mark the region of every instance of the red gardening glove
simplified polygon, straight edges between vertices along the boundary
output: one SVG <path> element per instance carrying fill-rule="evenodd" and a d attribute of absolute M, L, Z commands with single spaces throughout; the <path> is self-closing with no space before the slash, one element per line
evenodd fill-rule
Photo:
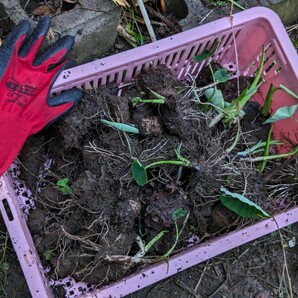
<path fill-rule="evenodd" d="M 39 131 L 75 105 L 79 101 L 82 96 L 82 92 L 76 88 L 66 91 L 60 95 L 49 98 L 49 92 L 54 82 L 60 73 L 65 67 L 67 62 L 66 55 L 72 47 L 74 42 L 74 38 L 70 36 L 66 36 L 58 41 L 47 51 L 37 57 L 37 53 L 48 31 L 50 24 L 50 18 L 43 18 L 37 25 L 31 35 L 29 35 L 30 27 L 29 22 L 25 21 L 20 22 L 7 37 L 0 48 L 0 176 L 7 169 L 17 156 L 28 136 Z"/>

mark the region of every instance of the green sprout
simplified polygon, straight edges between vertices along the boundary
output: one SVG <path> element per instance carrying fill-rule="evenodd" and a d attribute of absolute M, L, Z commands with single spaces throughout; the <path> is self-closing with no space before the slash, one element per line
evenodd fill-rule
<path fill-rule="evenodd" d="M 139 244 L 140 249 L 138 253 L 133 257 L 133 259 L 142 258 L 144 257 L 151 247 L 161 239 L 164 235 L 165 234 L 169 232 L 168 230 L 162 230 L 155 236 L 146 244 L 145 244 L 139 236 L 136 237 L 138 246 Z"/>
<path fill-rule="evenodd" d="M 135 127 L 135 126 L 128 124 L 121 123 L 117 122 L 110 121 L 103 119 L 99 120 L 106 125 L 116 129 L 123 132 L 127 133 L 131 133 L 138 134 L 139 132 L 138 128 Z"/>
<path fill-rule="evenodd" d="M 134 160 L 131 165 L 131 170 L 133 178 L 134 178 L 138 185 L 143 186 L 148 183 L 148 180 L 147 169 L 160 165 L 175 165 L 189 167 L 193 167 L 196 171 L 197 169 L 198 172 L 199 168 L 197 165 L 193 165 L 189 160 L 183 157 L 182 156 L 179 151 L 181 150 L 177 150 L 175 149 L 177 160 L 162 160 L 154 162 L 146 166 L 142 165 L 141 162 L 137 159 Z"/>
<path fill-rule="evenodd" d="M 50 250 L 45 250 L 42 254 L 46 261 L 51 261 L 52 258 L 52 254 Z"/>
<path fill-rule="evenodd" d="M 237 155 L 239 156 L 246 157 L 244 156 L 254 155 L 258 153 L 262 153 L 266 150 L 262 147 L 266 147 L 268 143 L 268 139 L 266 142 L 259 141 L 259 142 L 251 147 L 244 151 L 238 152 Z M 271 140 L 270 139 L 269 146 L 274 145 L 281 145 L 284 143 L 277 140 Z"/>
<path fill-rule="evenodd" d="M 265 148 L 264 152 L 264 156 L 269 156 L 269 151 L 270 147 L 271 139 L 273 128 L 273 126 L 271 126 L 266 140 Z M 267 160 L 262 160 L 259 166 L 260 171 L 263 172 L 266 166 L 267 162 Z"/>
<path fill-rule="evenodd" d="M 260 66 L 258 69 L 255 77 L 254 80 L 250 86 L 244 89 L 242 93 L 226 107 L 224 107 L 220 113 L 213 119 L 209 125 L 209 127 L 212 127 L 217 124 L 221 120 L 228 125 L 234 124 L 235 120 L 235 119 L 239 119 L 243 114 L 242 110 L 249 100 L 257 91 L 263 82 L 262 79 L 260 83 L 260 81 L 264 64 L 265 54 L 265 53 L 264 49 L 263 49 L 260 61 Z"/>
<path fill-rule="evenodd" d="M 261 114 L 266 117 L 267 117 L 270 111 L 271 106 L 272 102 L 273 95 L 276 90 L 278 90 L 278 88 L 277 88 L 271 83 L 266 97 L 264 105 L 261 110 Z"/>
<path fill-rule="evenodd" d="M 260 60 L 260 66 L 258 70 L 254 80 L 251 85 L 248 87 L 231 103 L 225 101 L 221 90 L 217 89 L 216 84 L 227 82 L 230 78 L 228 71 L 224 68 L 219 69 L 214 72 L 212 68 L 210 63 L 208 63 L 214 82 L 203 88 L 201 90 L 205 89 L 204 94 L 208 102 L 206 103 L 202 103 L 196 91 L 194 92 L 196 99 L 200 103 L 209 105 L 217 111 L 218 115 L 213 119 L 209 125 L 209 127 L 212 127 L 220 121 L 223 120 L 224 123 L 230 126 L 234 123 L 237 123 L 237 132 L 234 140 L 231 146 L 225 150 L 228 154 L 235 148 L 238 142 L 240 136 L 241 128 L 240 124 L 240 120 L 245 114 L 243 110 L 244 107 L 252 96 L 255 94 L 263 82 L 261 79 L 262 72 L 264 64 L 265 55 L 264 48 Z M 204 50 L 200 55 L 194 57 L 194 61 L 199 62 L 211 57 L 215 53 L 213 52 Z"/>
<path fill-rule="evenodd" d="M 180 209 L 175 210 L 172 215 L 172 219 L 174 220 L 176 235 L 174 244 L 171 247 L 161 258 L 161 260 L 167 259 L 171 254 L 174 250 L 177 244 L 186 224 L 188 220 L 189 214 L 190 213 L 182 208 L 178 208 Z M 181 229 L 179 229 L 178 222 L 177 224 L 178 219 L 182 218 L 185 217 Z"/>
<path fill-rule="evenodd" d="M 68 195 L 73 193 L 73 192 L 72 188 L 68 185 L 69 181 L 69 179 L 67 178 L 62 179 L 58 180 L 56 184 L 58 187 L 58 191 L 59 191 L 64 195 Z"/>
<path fill-rule="evenodd" d="M 178 242 L 182 232 L 184 229 L 190 213 L 182 208 L 179 208 L 173 212 L 172 216 L 175 226 L 176 235 L 174 243 L 166 253 L 160 257 L 156 257 L 158 261 L 162 261 L 168 258 L 175 248 Z M 141 238 L 138 235 L 137 240 L 137 244 L 139 245 L 140 249 L 140 251 L 131 259 L 136 259 L 143 258 L 150 248 L 161 239 L 165 234 L 169 232 L 168 230 L 162 230 L 152 239 L 145 245 Z M 182 218 L 185 217 L 181 229 L 179 229 L 178 223 L 177 221 L 181 218 Z"/>
<path fill-rule="evenodd" d="M 149 89 L 151 93 L 155 96 L 157 97 L 153 99 L 143 99 L 139 97 L 135 97 L 131 99 L 131 102 L 134 108 L 137 104 L 141 103 L 158 104 L 164 104 L 165 102 L 165 97 L 154 91 L 150 89 Z"/>
<path fill-rule="evenodd" d="M 298 146 L 296 146 L 290 151 L 286 153 L 277 154 L 265 156 L 260 156 L 252 158 L 244 158 L 241 160 L 246 161 L 255 162 L 279 159 L 279 158 L 290 157 L 295 155 L 298 154 Z"/>

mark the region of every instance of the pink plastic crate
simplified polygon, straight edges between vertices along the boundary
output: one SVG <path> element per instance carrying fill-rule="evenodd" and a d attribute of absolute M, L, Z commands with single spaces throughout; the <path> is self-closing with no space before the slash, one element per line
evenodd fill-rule
<path fill-rule="evenodd" d="M 52 93 L 57 93 L 75 86 L 84 89 L 94 88 L 111 83 L 117 83 L 119 86 L 134 79 L 142 70 L 155 67 L 160 64 L 166 64 L 180 80 L 199 73 L 205 62 L 195 64 L 192 57 L 199 54 L 204 50 L 217 48 L 213 59 L 229 69 L 237 71 L 238 75 L 251 75 L 258 68 L 260 55 L 264 46 L 266 59 L 263 76 L 267 80 L 261 87 L 261 92 L 253 98 L 262 103 L 271 82 L 275 85 L 283 84 L 298 94 L 298 59 L 297 54 L 278 16 L 269 9 L 258 7 L 235 14 L 233 18 L 227 17 L 144 46 L 95 61 L 70 69 L 61 74 L 53 88 Z M 11 175 L 17 171 L 13 168 L 0 177 L 0 209 L 17 254 L 30 290 L 33 297 L 53 297 L 51 285 L 64 284 L 67 291 L 67 297 L 120 297 L 138 290 L 197 264 L 208 259 L 298 221 L 298 206 L 275 216 L 275 221 L 271 219 L 261 221 L 251 226 L 204 243 L 192 247 L 170 258 L 169 265 L 164 262 L 153 265 L 114 284 L 95 290 L 83 283 L 76 283 L 72 278 L 56 281 L 49 281 L 45 276 L 45 271 L 38 256 L 27 225 L 24 207 L 33 204 L 28 198 L 24 198 L 17 178 Z M 283 134 L 294 143 L 298 143 L 297 137 L 298 125 L 293 119 L 279 121 L 275 126 L 274 135 L 279 139 Z M 275 92 L 273 111 L 282 106 L 296 104 L 296 100 L 283 92 Z M 298 111 L 294 116 L 298 118 Z"/>

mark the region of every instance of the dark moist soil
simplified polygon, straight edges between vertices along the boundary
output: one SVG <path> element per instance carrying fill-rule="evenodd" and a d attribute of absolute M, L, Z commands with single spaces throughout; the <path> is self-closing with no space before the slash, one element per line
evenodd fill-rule
<path fill-rule="evenodd" d="M 236 149 L 227 155 L 226 150 L 233 142 L 236 132 L 235 126 L 224 127 L 221 123 L 211 129 L 207 126 L 214 115 L 195 101 L 187 84 L 177 81 L 166 67 L 161 67 L 143 73 L 132 83 L 121 90 L 121 96 L 115 85 L 87 92 L 78 107 L 62 119 L 41 133 L 30 138 L 23 149 L 20 159 L 22 166 L 22 177 L 36 196 L 36 209 L 31 211 L 28 223 L 37 249 L 43 261 L 44 266 L 52 268 L 48 276 L 55 279 L 70 275 L 78 281 L 82 281 L 99 286 L 119 279 L 139 268 L 131 262 L 116 261 L 106 262 L 107 258 L 113 256 L 134 256 L 139 250 L 135 239 L 138 234 L 146 244 L 162 230 L 168 231 L 150 250 L 145 256 L 160 256 L 166 253 L 175 242 L 175 226 L 172 218 L 173 212 L 181 208 L 189 212 L 189 219 L 174 251 L 184 249 L 189 238 L 196 235 L 199 243 L 249 224 L 252 220 L 242 219 L 219 202 L 220 187 L 224 186 L 233 192 L 243 193 L 267 211 L 273 214 L 288 207 L 291 202 L 279 202 L 283 198 L 293 198 L 298 191 L 289 185 L 287 193 L 277 199 L 267 195 L 274 191 L 279 194 L 278 181 L 265 184 L 264 178 L 272 169 L 273 165 L 269 164 L 265 172 L 261 174 L 253 164 L 239 160 L 236 153 L 266 138 L 268 131 L 259 114 L 259 105 L 250 102 L 245 109 L 246 114 L 242 121 L 241 137 Z M 131 176 L 130 163 L 136 158 L 145 166 L 154 161 L 176 159 L 175 150 L 181 146 L 181 154 L 199 168 L 199 171 L 191 167 L 180 168 L 174 165 L 165 165 L 152 168 L 148 171 L 149 183 L 140 188 Z M 100 119 L 132 124 L 139 128 L 140 134 L 125 134 L 103 124 Z M 166 101 L 163 105 L 145 104 L 131 105 L 130 99 L 138 96 L 144 99 L 154 98 L 150 89 L 165 97 Z M 237 97 L 236 79 L 219 86 L 227 101 Z M 72 193 L 64 196 L 56 187 L 57 180 L 68 178 Z M 206 68 L 196 80 L 198 89 L 212 82 Z M 296 169 L 294 163 L 287 168 L 288 177 L 294 177 Z M 240 78 L 241 91 L 249 84 L 248 79 Z M 178 220 L 178 227 L 182 226 L 184 217 Z"/>

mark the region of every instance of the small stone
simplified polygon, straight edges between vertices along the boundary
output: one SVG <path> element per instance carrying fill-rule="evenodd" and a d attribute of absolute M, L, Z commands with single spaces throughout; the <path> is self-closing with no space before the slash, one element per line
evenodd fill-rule
<path fill-rule="evenodd" d="M 124 44 L 119 43 L 115 43 L 114 45 L 115 49 L 119 49 L 120 50 L 124 48 Z"/>
<path fill-rule="evenodd" d="M 152 116 L 150 117 L 146 117 L 141 120 L 140 126 L 139 128 L 142 135 L 146 137 L 149 136 L 157 136 L 161 134 L 162 130 L 161 125 L 157 116 Z"/>

